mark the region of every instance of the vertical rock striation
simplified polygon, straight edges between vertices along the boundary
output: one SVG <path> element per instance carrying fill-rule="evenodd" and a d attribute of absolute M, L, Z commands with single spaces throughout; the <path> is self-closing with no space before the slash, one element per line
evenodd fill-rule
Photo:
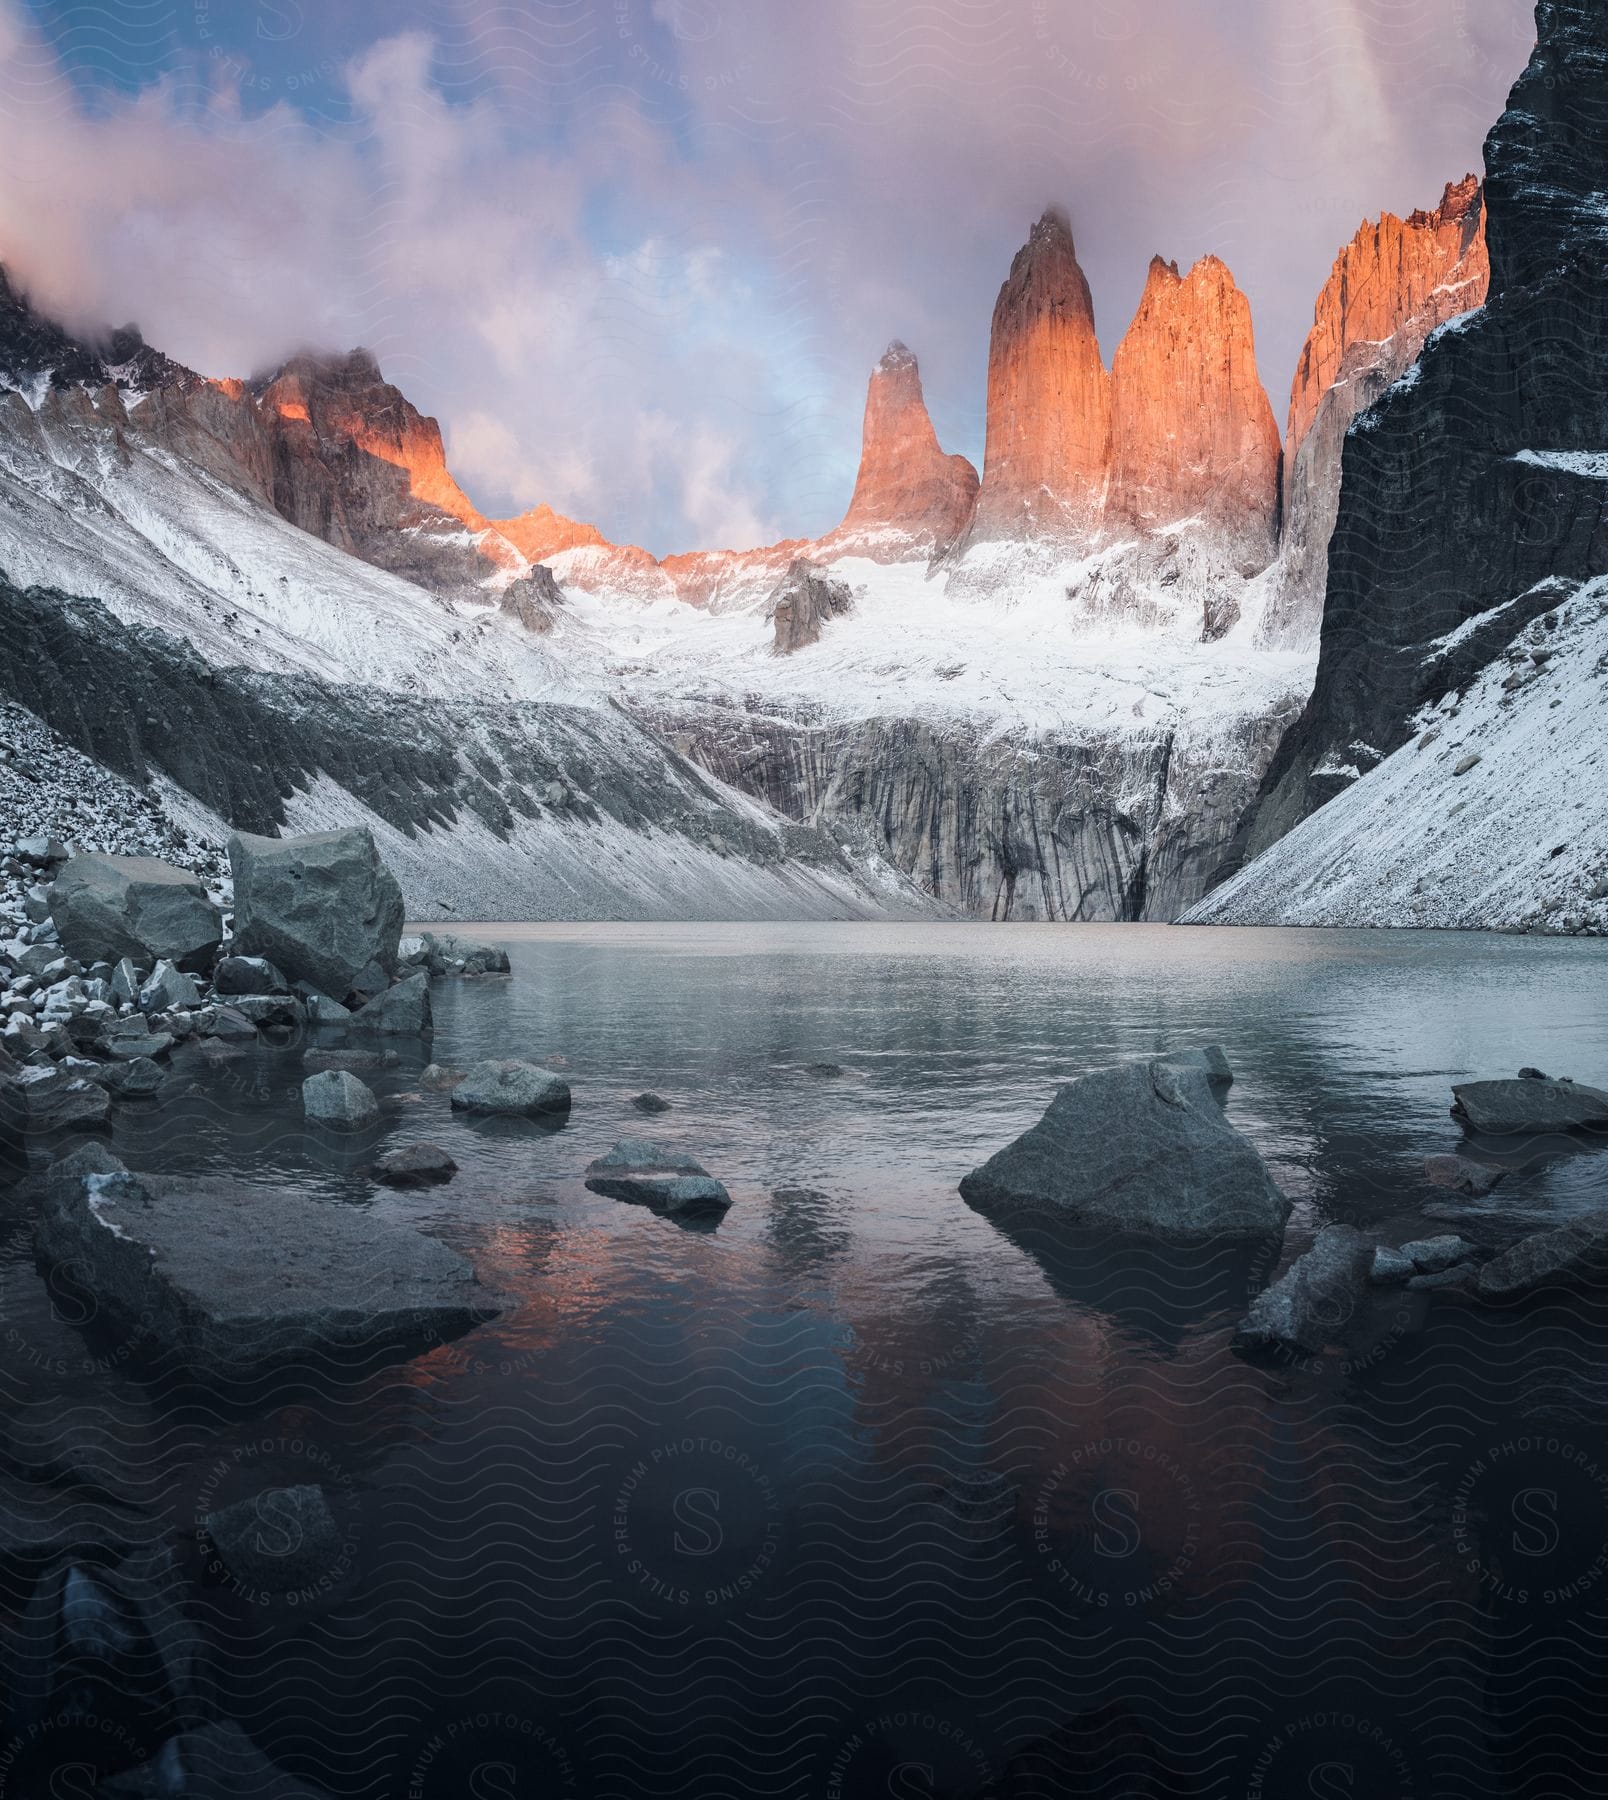
<path fill-rule="evenodd" d="M 1252 574 L 1269 564 L 1277 547 L 1281 453 L 1277 426 L 1256 366 L 1250 305 L 1221 261 L 1209 255 L 1181 277 L 1176 264 L 1154 258 L 1138 311 L 1113 360 L 1111 380 L 1111 481 L 1106 520 L 1108 536 L 1124 527 L 1145 531 L 1189 521 L 1221 543 L 1244 574 Z"/>
<path fill-rule="evenodd" d="M 1237 855 L 1256 854 L 1406 741 L 1420 706 L 1466 690 L 1480 671 L 1583 579 L 1608 570 L 1608 483 L 1601 475 L 1608 427 L 1608 263 L 1604 257 L 1602 193 L 1608 192 L 1608 9 L 1597 0 L 1541 0 L 1537 48 L 1485 146 L 1489 298 L 1483 309 L 1432 334 L 1416 366 L 1361 417 L 1347 438 L 1315 689 L 1298 723 L 1286 736 L 1238 838 Z"/>
<path fill-rule="evenodd" d="M 1097 341 L 1091 292 L 1076 256 L 1068 215 L 1054 206 L 1045 212 L 1016 256 L 996 302 L 991 325 L 984 470 L 969 540 L 1088 534 L 1097 527 L 1103 503 L 1110 446 L 1110 382 Z"/>
<path fill-rule="evenodd" d="M 835 555 L 861 555 L 885 563 L 941 554 L 956 540 L 970 520 L 979 485 L 976 471 L 964 456 L 943 452 L 926 407 L 917 360 L 904 344 L 894 341 L 871 373 L 864 415 L 861 458 L 854 492 L 843 522 L 822 544 Z"/>

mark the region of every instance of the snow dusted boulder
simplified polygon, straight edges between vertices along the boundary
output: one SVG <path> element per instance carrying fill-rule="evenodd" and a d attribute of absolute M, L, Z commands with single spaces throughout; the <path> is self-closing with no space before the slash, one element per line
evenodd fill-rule
<path fill-rule="evenodd" d="M 769 616 L 773 625 L 775 655 L 791 654 L 818 641 L 827 622 L 852 610 L 854 598 L 846 583 L 829 577 L 803 559 L 795 561 L 771 596 Z"/>
<path fill-rule="evenodd" d="M 606 1154 L 587 1165 L 586 1187 L 605 1196 L 645 1205 L 674 1217 L 721 1216 L 730 1208 L 731 1198 L 723 1184 L 713 1178 L 696 1160 L 654 1142 L 622 1139 Z"/>
<path fill-rule="evenodd" d="M 452 1109 L 481 1115 L 526 1116 L 531 1117 L 567 1114 L 571 1105 L 570 1087 L 562 1078 L 526 1062 L 510 1059 L 486 1061 L 473 1065 L 451 1091 Z"/>
<path fill-rule="evenodd" d="M 464 1260 L 431 1237 L 347 1208 L 281 1190 L 198 1179 L 156 1180 L 120 1173 L 65 1176 L 50 1183 L 35 1226 L 38 1252 L 47 1263 L 68 1265 L 105 1314 L 150 1352 L 215 1378 L 254 1376 L 288 1362 L 321 1366 L 333 1357 L 394 1360 L 456 1337 L 499 1310 Z"/>
<path fill-rule="evenodd" d="M 1177 1242 L 1256 1239 L 1281 1233 L 1290 1208 L 1253 1146 L 1227 1121 L 1204 1065 L 1158 1058 L 1095 1071 L 1060 1088 L 1040 1122 L 963 1179 L 959 1190 L 970 1205 L 1005 1224 L 1047 1215 L 1123 1233 Z"/>
<path fill-rule="evenodd" d="M 302 1085 L 304 1113 L 309 1122 L 335 1127 L 355 1129 L 375 1124 L 380 1116 L 378 1101 L 372 1091 L 354 1075 L 347 1070 L 333 1069 L 306 1076 Z"/>
<path fill-rule="evenodd" d="M 1470 1130 L 1495 1135 L 1560 1132 L 1591 1127 L 1608 1127 L 1608 1092 L 1577 1084 L 1565 1078 L 1550 1078 L 1535 1074 L 1511 1080 L 1491 1080 L 1454 1085 L 1452 1114 Z"/>
<path fill-rule="evenodd" d="M 148 965 L 163 958 L 188 971 L 209 969 L 222 939 L 222 918 L 197 877 L 154 858 L 88 852 L 73 856 L 63 866 L 49 892 L 50 915 L 64 948 L 81 963 L 118 962 L 125 957 Z"/>
<path fill-rule="evenodd" d="M 395 971 L 404 910 L 400 886 L 380 858 L 370 831 L 363 826 L 285 838 L 265 838 L 237 832 L 230 840 L 229 852 L 234 881 L 234 950 L 238 955 L 266 957 L 291 982 L 303 981 L 337 998 L 372 979 L 371 966 L 388 976 Z"/>

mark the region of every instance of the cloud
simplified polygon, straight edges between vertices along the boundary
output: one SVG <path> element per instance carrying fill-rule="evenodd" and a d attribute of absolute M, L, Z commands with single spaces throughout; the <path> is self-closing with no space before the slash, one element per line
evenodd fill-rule
<path fill-rule="evenodd" d="M 307 8 L 203 9 L 210 36 L 179 48 L 154 40 L 135 67 L 126 40 L 46 42 L 10 0 L 0 3 L 0 253 L 53 309 L 81 326 L 137 318 L 152 341 L 210 373 L 248 373 L 302 344 L 367 345 L 414 401 L 440 417 L 467 489 L 493 515 L 543 499 L 660 551 L 815 532 L 836 523 L 852 486 L 866 371 L 893 335 L 915 347 L 945 445 L 980 454 L 989 311 L 1011 255 L 1048 200 L 1070 207 L 1109 356 L 1137 301 L 1150 255 L 1221 254 L 1254 302 L 1260 362 L 1277 414 L 1328 265 L 1364 216 L 1435 202 L 1443 182 L 1468 170 L 1533 37 L 1527 0 L 1461 0 L 1449 24 L 1443 0 L 1243 0 L 813 0 L 621 0 L 552 16 L 470 0 L 414 0 L 399 31 L 393 6 L 350 0 L 337 20 Z"/>

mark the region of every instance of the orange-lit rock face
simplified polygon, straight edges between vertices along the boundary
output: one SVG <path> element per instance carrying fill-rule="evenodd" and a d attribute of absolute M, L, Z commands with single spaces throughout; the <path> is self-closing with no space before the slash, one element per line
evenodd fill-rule
<path fill-rule="evenodd" d="M 544 503 L 516 517 L 495 522 L 495 530 L 533 563 L 539 563 L 560 552 L 582 546 L 603 545 L 606 541 L 595 526 L 566 518 Z"/>
<path fill-rule="evenodd" d="M 1097 341 L 1090 289 L 1077 261 L 1067 215 L 1054 207 L 1044 214 L 1015 258 L 995 305 L 991 330 L 984 471 L 972 531 L 973 539 L 1091 531 L 1097 521 L 1105 485 L 1110 439 L 1110 384 Z"/>
<path fill-rule="evenodd" d="M 1250 305 L 1225 266 L 1214 256 L 1199 261 L 1185 277 L 1159 257 L 1153 260 L 1141 305 L 1112 363 L 1112 468 L 1107 510 L 1108 536 L 1125 526 L 1147 530 L 1195 517 L 1224 538 L 1246 574 L 1266 566 L 1276 549 L 1281 451 L 1277 423 L 1257 372 Z"/>
<path fill-rule="evenodd" d="M 845 519 L 826 541 L 838 554 L 861 554 L 882 562 L 940 552 L 957 538 L 970 519 L 978 489 L 977 473 L 965 457 L 943 453 L 927 411 L 916 357 L 897 340 L 888 348 L 870 377 L 864 416 L 861 459 L 855 488 Z"/>
<path fill-rule="evenodd" d="M 1310 428 L 1323 397 L 1340 377 L 1348 352 L 1355 345 L 1379 344 L 1408 328 L 1417 334 L 1413 354 L 1429 331 L 1447 319 L 1483 305 L 1489 279 L 1480 181 L 1472 175 L 1446 187 L 1440 206 L 1432 212 L 1416 211 L 1405 221 L 1387 213 L 1363 226 L 1339 255 L 1317 302 L 1314 326 L 1304 347 L 1293 384 L 1286 438 L 1286 450 L 1293 456 Z"/>

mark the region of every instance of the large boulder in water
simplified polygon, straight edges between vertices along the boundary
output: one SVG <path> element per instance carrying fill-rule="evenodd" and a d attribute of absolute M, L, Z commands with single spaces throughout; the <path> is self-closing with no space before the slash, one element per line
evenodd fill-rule
<path fill-rule="evenodd" d="M 475 1063 L 452 1089 L 451 1108 L 483 1116 L 556 1116 L 568 1113 L 572 1104 L 569 1086 L 561 1077 L 516 1058 Z"/>
<path fill-rule="evenodd" d="M 1119 1232 L 1177 1242 L 1257 1238 L 1280 1233 L 1290 1209 L 1255 1149 L 1227 1120 L 1215 1096 L 1206 1067 L 1159 1058 L 1098 1070 L 1060 1088 L 1040 1122 L 961 1181 L 961 1194 L 976 1210 L 1007 1223 L 1027 1215 L 1054 1216 Z"/>
<path fill-rule="evenodd" d="M 240 833 L 230 838 L 229 851 L 235 886 L 234 952 L 267 958 L 291 983 L 302 981 L 340 999 L 377 969 L 387 976 L 395 972 L 404 913 L 401 889 L 379 854 L 367 827 L 348 828 L 285 838 L 269 838 Z"/>
<path fill-rule="evenodd" d="M 1556 1229 L 1535 1233 L 1521 1240 L 1481 1268 L 1475 1288 L 1480 1297 L 1492 1300 L 1510 1300 L 1549 1290 L 1591 1288 L 1608 1288 L 1608 1215 L 1588 1216 Z"/>
<path fill-rule="evenodd" d="M 499 1310 L 466 1261 L 433 1238 L 347 1207 L 277 1190 L 198 1179 L 148 1179 L 124 1173 L 65 1175 L 51 1184 L 36 1223 L 36 1246 L 45 1262 L 70 1269 L 74 1283 L 92 1294 L 102 1315 L 152 1354 L 213 1378 L 253 1376 L 292 1363 L 320 1371 L 332 1358 L 393 1359 L 456 1337 Z"/>
<path fill-rule="evenodd" d="M 675 1217 L 722 1216 L 732 1203 L 725 1186 L 711 1176 L 695 1159 L 652 1141 L 629 1139 L 617 1142 L 605 1156 L 593 1160 L 586 1169 L 586 1188 L 605 1196 L 644 1205 Z"/>
<path fill-rule="evenodd" d="M 222 918 L 198 877 L 154 858 L 88 852 L 75 855 L 65 863 L 49 891 L 50 915 L 65 951 L 87 966 L 100 961 L 115 963 L 126 957 L 147 966 L 165 958 L 182 969 L 208 970 L 222 939 Z"/>
<path fill-rule="evenodd" d="M 1496 1135 L 1541 1134 L 1593 1127 L 1608 1128 L 1608 1092 L 1560 1078 L 1532 1074 L 1509 1080 L 1497 1079 L 1454 1085 L 1452 1113 L 1469 1130 Z"/>

